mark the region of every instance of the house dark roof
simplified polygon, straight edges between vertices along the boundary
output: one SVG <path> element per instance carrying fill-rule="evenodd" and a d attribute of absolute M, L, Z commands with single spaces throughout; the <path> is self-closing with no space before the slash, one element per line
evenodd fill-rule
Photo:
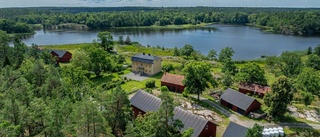
<path fill-rule="evenodd" d="M 174 119 L 180 119 L 184 126 L 181 130 L 182 131 L 189 129 L 187 128 L 193 128 L 194 130 L 194 134 L 193 132 L 192 137 L 198 137 L 203 129 L 204 129 L 206 124 L 209 122 L 208 120 L 194 114 L 183 109 L 179 107 L 175 107 L 174 112 Z M 131 104 L 136 107 L 145 112 L 150 111 L 155 111 L 159 109 L 161 104 L 161 99 L 153 95 L 146 92 L 139 90 L 130 100 Z M 216 125 L 217 124 L 213 123 L 214 124 Z"/>
<path fill-rule="evenodd" d="M 59 58 L 62 58 L 65 54 L 67 51 L 63 50 L 54 50 L 50 51 L 53 52 L 57 54 Z"/>
<path fill-rule="evenodd" d="M 227 102 L 243 110 L 247 110 L 252 103 L 255 99 L 248 96 L 232 89 L 228 88 L 221 96 L 221 100 L 222 99 Z"/>
<path fill-rule="evenodd" d="M 162 76 L 161 81 L 162 82 L 171 83 L 177 85 L 184 86 L 182 82 L 183 81 L 185 77 L 181 75 L 166 73 Z"/>
<path fill-rule="evenodd" d="M 149 54 L 141 53 L 143 54 L 138 54 L 133 56 L 131 59 L 133 61 L 141 62 L 150 64 L 154 64 L 152 63 L 156 60 L 162 59 L 160 57 L 151 55 Z"/>
<path fill-rule="evenodd" d="M 161 99 L 153 95 L 143 91 L 139 90 L 139 91 L 135 93 L 135 94 L 130 100 L 131 104 L 136 107 L 145 112 L 151 111 L 155 111 L 159 109 L 161 104 Z"/>
<path fill-rule="evenodd" d="M 222 137 L 245 137 L 248 129 L 245 127 L 241 125 L 237 124 L 233 122 L 230 122 L 224 133 Z"/>
<path fill-rule="evenodd" d="M 268 86 L 264 86 L 257 84 L 245 83 L 243 82 L 239 84 L 239 88 L 242 89 L 248 90 L 249 91 L 262 93 L 266 94 L 264 93 L 271 91 L 271 88 Z"/>
<path fill-rule="evenodd" d="M 181 129 L 181 133 L 182 132 L 190 128 L 193 128 L 194 130 L 194 134 L 193 132 L 192 137 L 198 137 L 209 121 L 206 119 L 205 119 L 179 107 L 175 107 L 174 112 L 174 119 L 179 119 L 184 125 L 185 126 Z M 213 123 L 213 124 L 217 125 L 214 123 Z"/>

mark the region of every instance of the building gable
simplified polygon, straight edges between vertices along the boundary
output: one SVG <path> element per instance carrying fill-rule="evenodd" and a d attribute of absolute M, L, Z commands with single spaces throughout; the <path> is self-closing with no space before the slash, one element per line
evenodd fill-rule
<path fill-rule="evenodd" d="M 221 95 L 221 99 L 241 109 L 246 111 L 254 101 L 255 99 L 239 92 L 229 88 Z"/>

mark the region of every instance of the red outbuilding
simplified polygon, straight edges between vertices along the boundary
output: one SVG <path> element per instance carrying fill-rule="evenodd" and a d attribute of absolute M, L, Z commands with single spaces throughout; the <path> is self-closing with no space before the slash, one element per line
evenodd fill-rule
<path fill-rule="evenodd" d="M 51 54 L 53 57 L 57 57 L 57 62 L 62 62 L 60 63 L 66 62 L 70 62 L 71 58 L 72 58 L 72 54 L 70 52 L 63 50 L 53 50 L 52 49 Z"/>
<path fill-rule="evenodd" d="M 181 93 L 183 92 L 185 87 L 182 82 L 183 81 L 185 77 L 181 75 L 166 73 L 165 72 L 161 79 L 161 86 L 167 86 L 170 91 Z"/>
<path fill-rule="evenodd" d="M 234 111 L 244 115 L 248 115 L 249 113 L 260 109 L 261 105 L 262 104 L 255 99 L 239 92 L 229 88 L 221 95 L 220 104 L 231 109 Z"/>
<path fill-rule="evenodd" d="M 242 94 L 246 94 L 248 93 L 257 95 L 262 98 L 263 98 L 263 97 L 266 93 L 271 91 L 271 88 L 268 86 L 264 86 L 257 84 L 249 83 L 245 83 L 243 82 L 239 84 L 239 92 L 244 93 Z"/>
<path fill-rule="evenodd" d="M 174 119 L 179 119 L 184 125 L 185 126 L 180 129 L 180 132 L 182 132 L 189 129 L 189 128 L 193 128 L 194 133 L 193 131 L 192 137 L 216 137 L 217 124 L 197 115 L 190 112 L 180 107 L 175 107 L 174 110 Z M 162 102 L 161 103 L 161 99 L 153 95 L 146 92 L 140 90 L 140 91 L 136 92 L 135 94 L 130 100 L 131 105 L 134 112 L 134 116 L 137 117 L 138 115 L 142 115 L 142 116 L 147 112 L 153 111 L 157 111 L 160 107 Z"/>

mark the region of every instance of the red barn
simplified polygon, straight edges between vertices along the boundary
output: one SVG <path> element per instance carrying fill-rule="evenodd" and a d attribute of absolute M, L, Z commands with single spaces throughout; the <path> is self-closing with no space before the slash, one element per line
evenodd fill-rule
<path fill-rule="evenodd" d="M 170 91 L 172 91 L 176 92 L 181 93 L 183 92 L 185 87 L 182 82 L 183 81 L 185 77 L 181 75 L 166 73 L 165 72 L 161 79 L 161 86 L 167 86 Z"/>
<path fill-rule="evenodd" d="M 271 91 L 271 88 L 268 86 L 264 86 L 257 84 L 244 83 L 240 83 L 239 86 L 239 92 L 243 93 L 244 94 L 250 93 L 251 94 L 259 95 L 259 97 L 263 98 L 263 97 L 266 93 Z"/>
<path fill-rule="evenodd" d="M 70 52 L 63 50 L 53 50 L 52 49 L 51 54 L 53 57 L 57 57 L 57 62 L 63 62 L 61 63 L 66 62 L 70 62 L 71 58 L 72 58 L 72 54 Z"/>
<path fill-rule="evenodd" d="M 255 99 L 239 92 L 229 88 L 221 95 L 220 104 L 231 109 L 234 111 L 244 115 L 248 115 L 249 113 L 260 109 L 261 105 L 262 104 Z"/>
<path fill-rule="evenodd" d="M 192 113 L 180 107 L 175 107 L 174 110 L 174 119 L 179 119 L 184 125 L 184 126 L 180 131 L 182 132 L 190 128 L 194 128 L 194 134 L 193 132 L 192 137 L 216 137 L 216 129 L 218 125 L 210 121 Z M 135 118 L 138 114 L 143 115 L 147 112 L 153 111 L 157 111 L 160 107 L 162 102 L 161 103 L 161 99 L 153 95 L 146 92 L 140 90 L 140 91 L 136 92 L 134 96 L 130 99 L 131 105 L 133 109 Z"/>

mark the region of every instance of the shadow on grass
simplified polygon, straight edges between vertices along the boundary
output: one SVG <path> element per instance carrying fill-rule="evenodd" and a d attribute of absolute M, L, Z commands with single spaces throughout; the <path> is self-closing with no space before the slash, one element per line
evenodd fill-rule
<path fill-rule="evenodd" d="M 89 79 L 94 83 L 96 84 L 94 85 L 101 85 L 102 83 L 106 83 L 111 82 L 114 77 L 115 79 L 115 76 L 111 74 L 106 74 L 108 75 L 104 75 L 100 77 L 94 77 Z"/>
<path fill-rule="evenodd" d="M 161 79 L 161 77 L 162 77 L 164 73 L 163 72 L 159 72 L 159 73 L 155 75 L 150 77 L 150 78 Z"/>

